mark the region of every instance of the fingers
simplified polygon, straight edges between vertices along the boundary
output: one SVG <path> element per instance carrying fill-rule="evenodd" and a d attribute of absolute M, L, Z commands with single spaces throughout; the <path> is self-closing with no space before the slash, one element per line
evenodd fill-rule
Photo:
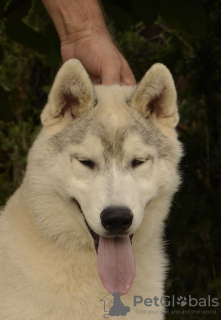
<path fill-rule="evenodd" d="M 134 86 L 136 82 L 132 72 L 127 62 L 119 51 L 117 47 L 108 39 L 93 38 L 93 39 L 89 41 L 84 39 L 77 42 L 61 45 L 61 53 L 63 61 L 64 62 L 73 57 L 79 59 L 85 68 L 89 75 L 91 80 L 94 84 L 98 84 L 109 85 L 116 84 Z"/>
<path fill-rule="evenodd" d="M 121 65 L 118 61 L 114 63 L 108 63 L 108 61 L 107 60 L 107 65 L 105 65 L 103 69 L 100 71 L 102 72 L 101 74 L 102 84 L 105 85 L 120 84 L 121 79 L 120 78 Z"/>
<path fill-rule="evenodd" d="M 132 72 L 128 64 L 125 59 L 121 55 L 121 59 L 117 62 L 111 65 L 111 64 L 105 66 L 102 71 L 103 71 L 101 75 L 102 83 L 104 85 L 118 84 L 125 85 L 133 86 L 136 85 L 136 81 Z"/>
<path fill-rule="evenodd" d="M 122 57 L 123 58 L 122 62 L 121 75 L 121 84 L 123 85 L 127 85 L 132 86 L 136 85 L 136 81 L 134 76 L 128 64 L 124 58 Z"/>

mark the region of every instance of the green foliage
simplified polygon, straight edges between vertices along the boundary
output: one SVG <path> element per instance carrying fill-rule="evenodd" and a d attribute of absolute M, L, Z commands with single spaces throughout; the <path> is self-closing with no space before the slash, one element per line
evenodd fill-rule
<path fill-rule="evenodd" d="M 114 20 L 118 27 L 122 29 L 128 28 L 128 25 L 132 20 L 134 24 L 142 21 L 146 26 L 150 26 L 156 21 L 159 16 L 161 16 L 168 26 L 175 29 L 186 33 L 190 36 L 206 36 L 207 32 L 207 27 L 208 17 L 205 6 L 202 0 L 178 0 L 180 1 L 172 0 L 117 0 L 104 0 L 103 2 L 108 15 Z"/>
<path fill-rule="evenodd" d="M 28 121 L 23 121 L 19 123 L 11 122 L 6 122 L 0 121 L 0 144 L 1 148 L 0 161 L 0 170 L 1 200 L 2 204 L 13 192 L 20 183 L 25 170 L 26 161 L 28 149 L 30 148 L 31 142 L 37 134 L 39 128 L 38 126 L 34 127 L 31 119 Z"/>
<path fill-rule="evenodd" d="M 103 4 L 119 46 L 128 60 L 138 81 L 154 62 L 162 62 L 170 68 L 177 86 L 181 118 L 178 130 L 185 149 L 185 156 L 180 167 L 183 173 L 183 184 L 181 190 L 174 199 L 173 209 L 167 224 L 168 253 L 171 261 L 166 289 L 168 295 L 185 296 L 191 295 L 198 298 L 206 298 L 209 294 L 213 297 L 221 297 L 220 251 L 221 199 L 221 115 L 220 111 L 221 99 L 221 33 L 220 29 L 221 5 L 219 0 L 190 0 L 186 1 L 164 0 L 112 0 L 104 0 Z M 25 170 L 27 152 L 39 128 L 39 115 L 44 104 L 57 69 L 61 63 L 59 43 L 55 30 L 40 1 L 34 0 L 9 0 L 0 3 L 0 64 L 0 149 L 0 206 L 4 203 L 20 182 Z M 167 315 L 167 320 L 220 319 L 220 311 L 216 309 L 216 315 Z"/>

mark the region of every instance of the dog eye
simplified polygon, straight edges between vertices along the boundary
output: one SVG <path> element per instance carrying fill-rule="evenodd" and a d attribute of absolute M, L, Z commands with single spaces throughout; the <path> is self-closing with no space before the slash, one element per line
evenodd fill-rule
<path fill-rule="evenodd" d="M 145 162 L 147 160 L 135 159 L 131 162 L 131 167 L 134 168 L 135 168 L 139 166 Z"/>
<path fill-rule="evenodd" d="M 89 169 L 94 169 L 95 165 L 95 163 L 93 161 L 89 160 L 82 160 L 78 159 L 79 162 L 86 167 L 91 168 Z"/>

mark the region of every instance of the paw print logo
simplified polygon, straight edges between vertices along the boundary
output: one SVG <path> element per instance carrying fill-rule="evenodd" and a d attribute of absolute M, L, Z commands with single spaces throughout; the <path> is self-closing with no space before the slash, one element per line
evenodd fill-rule
<path fill-rule="evenodd" d="M 186 305 L 187 305 L 187 299 L 188 298 L 184 297 L 181 296 L 177 298 L 177 304 L 183 307 Z"/>

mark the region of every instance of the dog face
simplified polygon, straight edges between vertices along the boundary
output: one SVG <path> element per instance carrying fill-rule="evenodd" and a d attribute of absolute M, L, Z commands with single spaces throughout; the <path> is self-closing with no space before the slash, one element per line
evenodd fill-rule
<path fill-rule="evenodd" d="M 65 202 L 76 201 L 83 214 L 86 223 L 93 232 L 100 236 L 132 235 L 142 223 L 144 212 L 147 204 L 161 192 L 173 193 L 176 189 L 178 184 L 177 164 L 181 154 L 180 146 L 176 138 L 175 127 L 178 120 L 176 101 L 176 93 L 171 75 L 164 65 L 156 64 L 147 73 L 137 87 L 122 87 L 118 85 L 93 87 L 84 68 L 77 60 L 69 60 L 59 71 L 50 93 L 48 102 L 41 116 L 42 122 L 44 127 L 38 139 L 41 150 L 41 154 L 37 156 L 33 148 L 32 158 L 38 159 L 38 172 L 43 173 L 44 179 L 50 182 L 50 186 L 61 198 Z"/>

